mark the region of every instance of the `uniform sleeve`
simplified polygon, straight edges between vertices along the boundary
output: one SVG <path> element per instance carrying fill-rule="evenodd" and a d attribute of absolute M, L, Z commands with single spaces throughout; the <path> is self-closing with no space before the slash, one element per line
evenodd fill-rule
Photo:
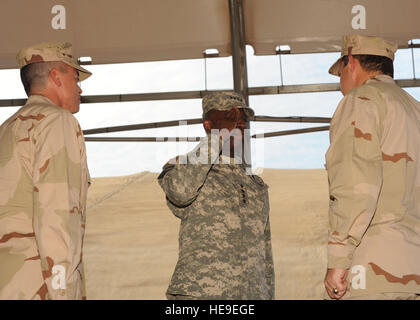
<path fill-rule="evenodd" d="M 382 182 L 382 154 L 380 146 L 380 123 L 377 106 L 370 98 L 356 94 L 346 96 L 340 104 L 337 116 L 331 124 L 331 144 L 330 149 L 327 153 L 327 165 L 329 184 L 330 201 L 329 216 L 328 268 L 350 268 L 354 251 L 359 244 L 375 213 L 377 200 Z"/>
<path fill-rule="evenodd" d="M 264 232 L 265 250 L 266 272 L 265 272 L 267 284 L 268 284 L 270 292 L 270 296 L 274 301 L 275 295 L 275 280 L 274 267 L 272 251 L 271 231 L 269 213 L 270 209 L 269 205 L 268 192 L 267 193 L 266 200 L 264 210 L 264 214 L 268 217 L 266 225 Z"/>
<path fill-rule="evenodd" d="M 71 114 L 59 113 L 48 116 L 42 121 L 34 133 L 34 165 L 33 169 L 34 201 L 33 223 L 36 240 L 41 261 L 42 273 L 48 293 L 48 299 L 75 299 L 82 296 L 81 277 L 81 247 L 82 237 L 81 179 L 80 148 L 77 136 L 78 132 L 77 123 Z"/>
<path fill-rule="evenodd" d="M 162 172 L 158 178 L 158 182 L 164 191 L 169 202 L 176 207 L 185 207 L 189 205 L 195 200 L 198 195 L 200 190 L 203 185 L 212 166 L 218 159 L 222 149 L 222 143 L 219 135 L 208 135 L 189 153 L 183 156 L 177 157 L 176 163 L 169 163 L 164 166 Z"/>

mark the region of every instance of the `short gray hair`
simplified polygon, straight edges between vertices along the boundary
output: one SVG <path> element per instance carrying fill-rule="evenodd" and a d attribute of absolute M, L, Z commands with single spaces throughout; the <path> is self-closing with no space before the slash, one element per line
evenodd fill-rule
<path fill-rule="evenodd" d="M 53 62 L 42 62 L 32 63 L 23 67 L 20 71 L 21 80 L 25 90 L 26 94 L 29 96 L 32 88 L 36 87 L 43 88 L 47 83 L 48 76 L 50 71 L 54 68 L 58 69 L 62 72 L 67 72 L 67 70 L 62 62 L 55 61 Z"/>

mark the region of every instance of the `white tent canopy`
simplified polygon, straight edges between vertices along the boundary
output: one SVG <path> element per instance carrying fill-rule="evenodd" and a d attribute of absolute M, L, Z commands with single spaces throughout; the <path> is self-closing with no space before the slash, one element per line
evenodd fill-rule
<path fill-rule="evenodd" d="M 339 90 L 339 84 L 311 84 L 248 88 L 245 44 L 252 45 L 256 55 L 267 55 L 279 53 L 312 53 L 340 51 L 342 35 L 353 33 L 379 36 L 397 42 L 400 48 L 408 48 L 410 39 L 420 39 L 420 0 L 201 0 L 37 0 L 1 0 L 0 9 L 0 69 L 16 68 L 15 55 L 21 48 L 45 41 L 67 41 L 73 43 L 75 56 L 90 57 L 92 64 L 101 64 L 203 58 L 207 49 L 217 49 L 219 56 L 232 56 L 234 90 L 243 94 L 246 99 L 250 95 L 332 91 Z M 170 92 L 89 96 L 82 96 L 82 103 L 111 102 L 201 98 L 209 92 L 205 91 Z M 269 136 L 328 130 L 328 126 L 271 133 Z M 293 122 L 297 119 L 260 116 L 252 121 Z M 0 99 L 0 107 L 23 105 L 24 99 Z M 420 87 L 420 79 L 403 79 L 397 83 L 404 87 Z M 135 130 L 131 126 L 94 129 L 95 133 L 116 131 Z M 329 119 L 314 119 L 310 117 L 301 117 L 300 122 L 329 122 Z M 166 127 L 169 123 L 152 123 L 153 127 Z M 187 119 L 190 124 L 198 119 Z M 420 47 L 419 43 L 411 47 Z"/>
<path fill-rule="evenodd" d="M 353 33 L 379 36 L 397 42 L 400 48 L 407 48 L 410 39 L 420 38 L 420 0 L 414 0 L 309 0 L 244 0 L 246 43 L 253 45 L 256 55 L 273 54 L 277 45 L 288 45 L 291 49 L 291 53 L 308 53 L 341 51 L 341 39 L 343 35 Z"/>
<path fill-rule="evenodd" d="M 202 58 L 204 49 L 217 49 L 220 57 L 232 55 L 228 0 L 48 0 L 39 1 L 25 0 L 2 0 L 0 14 L 0 37 L 2 45 L 0 49 L 0 68 L 16 68 L 15 55 L 20 48 L 44 41 L 68 41 L 74 44 L 74 55 L 91 57 L 94 64 L 198 58 Z M 407 47 L 409 39 L 420 38 L 420 0 L 411 0 L 243 0 L 243 13 L 245 29 L 245 43 L 253 46 L 257 55 L 274 54 L 278 45 L 288 45 L 292 53 L 338 51 L 341 43 L 341 35 L 355 32 L 368 35 L 377 35 L 397 42 L 402 48 Z"/>
<path fill-rule="evenodd" d="M 3 45 L 0 51 L 0 68 L 16 68 L 15 55 L 20 48 L 44 41 L 69 41 L 74 45 L 74 55 L 91 57 L 94 64 L 197 58 L 203 58 L 203 50 L 210 48 L 218 49 L 221 56 L 231 55 L 230 42 L 229 8 L 226 0 L 199 1 L 195 0 L 88 0 L 66 0 L 62 1 L 50 0 L 37 1 L 27 0 L 2 0 L 0 14 L 0 35 Z M 57 27 L 64 27 L 64 22 L 58 19 L 65 16 L 65 29 L 54 29 L 53 24 Z M 54 7 L 58 13 L 51 13 Z"/>

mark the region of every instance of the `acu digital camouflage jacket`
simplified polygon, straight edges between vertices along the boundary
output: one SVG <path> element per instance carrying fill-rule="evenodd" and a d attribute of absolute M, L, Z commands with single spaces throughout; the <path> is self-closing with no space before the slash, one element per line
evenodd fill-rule
<path fill-rule="evenodd" d="M 219 157 L 219 150 L 223 149 L 218 142 L 210 145 L 209 141 L 219 141 L 219 136 L 210 135 L 202 140 L 197 147 L 183 158 L 178 159 L 178 164 L 166 164 L 158 179 L 159 183 L 166 195 L 168 206 L 181 221 L 179 236 L 179 258 L 167 292 L 168 298 L 172 295 L 185 296 L 195 299 L 274 299 L 274 273 L 270 232 L 268 188 L 259 176 L 247 175 L 244 165 L 230 164 L 232 158 Z M 182 160 L 192 155 L 198 155 L 197 159 L 187 164 Z M 226 163 L 221 163 L 223 159 Z"/>

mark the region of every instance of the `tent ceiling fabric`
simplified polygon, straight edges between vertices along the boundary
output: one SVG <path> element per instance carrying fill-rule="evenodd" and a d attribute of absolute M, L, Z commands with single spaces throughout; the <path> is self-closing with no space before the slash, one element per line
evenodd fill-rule
<path fill-rule="evenodd" d="M 204 49 L 218 49 L 220 56 L 231 56 L 229 9 L 228 0 L 65 0 L 45 0 L 41 1 L 21 0 L 1 0 L 0 11 L 0 36 L 2 45 L 0 51 L 0 68 L 16 68 L 15 55 L 20 48 L 44 41 L 68 41 L 74 44 L 74 54 L 78 56 L 91 56 L 93 64 L 202 58 Z M 420 1 L 416 0 L 393 1 L 388 0 L 243 0 L 246 42 L 253 46 L 256 54 L 275 54 L 275 50 L 278 45 L 289 45 L 292 53 L 303 53 L 333 51 L 339 51 L 342 35 L 356 32 L 367 35 L 378 35 L 398 42 L 401 47 L 406 47 L 409 39 L 420 38 Z M 365 23 L 366 29 L 355 30 L 353 26 L 360 27 Z"/>
<path fill-rule="evenodd" d="M 244 0 L 244 10 L 245 30 L 247 43 L 253 45 L 256 55 L 274 54 L 277 45 L 288 45 L 291 49 L 291 53 L 307 53 L 341 51 L 341 41 L 342 35 L 353 33 L 378 36 L 397 42 L 400 48 L 406 48 L 410 39 L 420 38 L 420 0 L 404 0 L 400 1 L 388 0 L 271 0 Z"/>
<path fill-rule="evenodd" d="M 0 68 L 16 68 L 15 55 L 19 49 L 39 42 L 52 41 L 68 41 L 73 43 L 75 56 L 90 56 L 93 64 L 199 58 L 203 58 L 203 51 L 207 49 L 218 49 L 220 56 L 231 56 L 229 10 L 227 0 L 111 0 L 44 0 L 40 1 L 26 0 L 1 0 L 0 9 L 0 37 L 2 45 L 0 51 Z M 52 23 L 56 23 L 55 27 L 63 25 L 63 21 L 57 21 L 60 16 L 65 16 L 65 29 L 54 29 Z M 52 12 L 54 6 L 58 10 L 64 7 L 65 15 L 60 11 Z"/>

